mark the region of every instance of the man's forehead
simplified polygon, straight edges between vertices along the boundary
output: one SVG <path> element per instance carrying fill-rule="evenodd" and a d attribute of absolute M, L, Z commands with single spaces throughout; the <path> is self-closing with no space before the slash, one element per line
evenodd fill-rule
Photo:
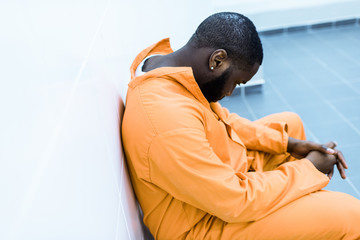
<path fill-rule="evenodd" d="M 260 66 L 260 64 L 256 62 L 255 64 L 248 66 L 247 70 L 246 71 L 242 65 L 242 67 L 236 66 L 238 65 L 233 65 L 233 69 L 236 69 L 238 73 L 244 74 L 247 75 L 252 75 L 256 74 L 256 73 L 258 70 Z"/>

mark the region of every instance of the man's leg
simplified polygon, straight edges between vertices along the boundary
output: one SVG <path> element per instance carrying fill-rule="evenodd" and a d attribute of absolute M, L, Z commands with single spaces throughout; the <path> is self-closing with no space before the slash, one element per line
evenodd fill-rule
<path fill-rule="evenodd" d="M 269 115 L 255 121 L 254 122 L 266 125 L 272 122 L 283 122 L 287 123 L 288 128 L 288 132 L 287 130 L 289 136 L 297 139 L 306 140 L 306 137 L 302 120 L 301 119 L 296 113 L 290 112 L 281 112 L 283 113 L 278 113 Z"/>
<path fill-rule="evenodd" d="M 324 191 L 319 191 L 307 195 L 286 205 L 273 213 L 257 221 L 250 223 L 224 224 L 221 239 L 274 239 L 278 240 L 285 239 L 302 239 L 306 240 L 313 239 L 360 239 L 360 200 L 343 193 Z"/>
<path fill-rule="evenodd" d="M 303 124 L 301 118 L 297 114 L 290 112 L 284 112 L 282 113 L 272 114 L 260 119 L 255 121 L 255 122 L 260 124 L 267 125 L 274 122 L 285 122 L 287 125 L 287 131 L 289 136 L 297 139 L 306 140 L 306 137 Z M 285 162 L 296 160 L 287 153 L 283 154 L 275 155 L 267 153 L 254 151 L 248 151 L 248 154 L 250 169 L 257 171 L 268 171 L 274 169 Z"/>
<path fill-rule="evenodd" d="M 269 215 L 257 221 L 249 223 L 227 223 L 213 216 L 209 216 L 196 227 L 197 231 L 203 233 L 191 235 L 188 239 L 264 239 L 269 240 L 274 239 L 278 240 L 285 239 L 302 239 L 306 240 L 311 239 L 360 239 L 360 200 L 343 193 L 324 191 L 318 191 L 302 197 L 286 205 Z M 303 125 L 299 116 L 293 113 L 286 113 L 273 114 L 258 120 L 256 122 L 266 125 L 270 122 L 279 121 L 286 122 L 288 126 L 288 133 L 290 137 L 305 140 L 305 134 Z M 270 170 L 285 162 L 296 160 L 288 154 L 274 155 L 262 152 L 252 151 L 248 151 L 248 157 L 253 159 L 253 166 L 255 171 Z"/>
<path fill-rule="evenodd" d="M 343 193 L 324 191 L 318 191 L 302 197 L 286 205 L 275 212 L 255 222 L 249 223 L 228 224 L 224 223 L 222 235 L 222 239 L 325 239 L 360 239 L 360 200 Z M 288 133 L 290 137 L 306 140 L 303 124 L 299 116 L 293 113 L 286 113 L 273 114 L 258 120 L 256 122 L 266 125 L 270 122 L 279 121 L 286 122 L 288 126 Z M 273 155 L 266 153 L 253 151 L 249 151 L 248 156 L 253 158 L 254 171 L 267 171 L 273 169 L 284 162 L 296 160 L 288 154 Z"/>

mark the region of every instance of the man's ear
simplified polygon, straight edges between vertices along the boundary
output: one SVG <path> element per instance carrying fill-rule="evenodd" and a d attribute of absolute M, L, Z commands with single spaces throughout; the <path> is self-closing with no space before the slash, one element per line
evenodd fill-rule
<path fill-rule="evenodd" d="M 222 49 L 218 49 L 214 51 L 213 51 L 210 56 L 209 61 L 209 67 L 212 71 L 217 69 L 218 68 L 222 67 L 225 61 L 228 60 L 228 55 L 226 51 L 227 50 Z"/>

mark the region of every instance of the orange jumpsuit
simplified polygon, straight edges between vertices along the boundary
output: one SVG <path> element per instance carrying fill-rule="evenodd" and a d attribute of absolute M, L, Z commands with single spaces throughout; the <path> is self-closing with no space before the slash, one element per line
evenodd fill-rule
<path fill-rule="evenodd" d="M 352 234 L 348 239 L 360 238 L 360 204 L 358 200 L 346 194 L 323 191 L 318 191 L 327 185 L 329 181 L 328 177 L 316 169 L 308 159 L 295 160 L 286 152 L 288 136 L 300 139 L 305 139 L 302 123 L 298 116 L 292 113 L 283 113 L 269 116 L 254 122 L 230 113 L 218 103 L 208 103 L 197 84 L 189 67 L 164 67 L 153 70 L 141 76 L 135 77 L 135 71 L 140 62 L 147 56 L 154 54 L 167 54 L 173 52 L 167 38 L 140 52 L 131 67 L 132 80 L 129 85 L 122 128 L 123 144 L 134 189 L 144 214 L 144 222 L 156 239 L 313 239 L 337 239 L 346 234 Z M 345 221 L 346 225 L 339 228 L 338 219 Z M 337 207 L 345 202 L 345 206 Z"/>

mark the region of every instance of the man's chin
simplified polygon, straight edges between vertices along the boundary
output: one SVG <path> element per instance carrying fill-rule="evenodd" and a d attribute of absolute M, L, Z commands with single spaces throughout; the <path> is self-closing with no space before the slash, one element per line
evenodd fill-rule
<path fill-rule="evenodd" d="M 225 96 L 221 96 L 223 97 L 219 97 L 215 99 L 213 99 L 209 102 L 217 102 L 223 99 Z"/>
<path fill-rule="evenodd" d="M 223 100 L 221 99 L 225 98 L 226 95 L 220 97 L 216 100 L 218 101 Z"/>

